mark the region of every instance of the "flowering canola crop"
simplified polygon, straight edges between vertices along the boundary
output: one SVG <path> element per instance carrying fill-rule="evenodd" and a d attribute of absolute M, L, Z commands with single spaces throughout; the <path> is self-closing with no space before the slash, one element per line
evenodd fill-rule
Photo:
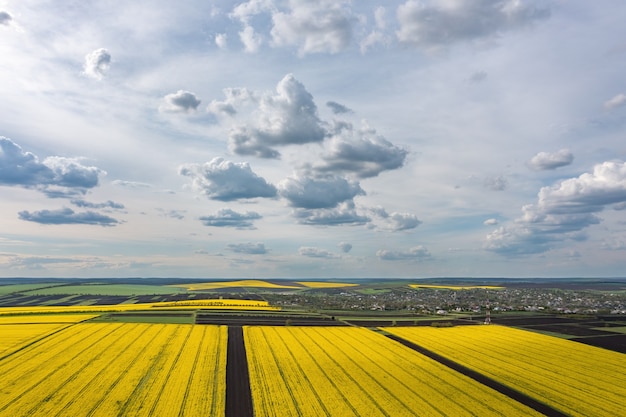
<path fill-rule="evenodd" d="M 249 366 L 251 391 L 256 416 L 361 416 L 373 417 L 380 416 L 524 416 L 540 415 L 533 410 L 434 361 L 379 334 L 363 328 L 329 327 L 268 327 L 244 327 L 244 334 Z"/>
<path fill-rule="evenodd" d="M 612 417 L 623 414 L 626 409 L 626 355 L 619 353 L 566 340 L 527 331 L 495 325 L 485 326 L 461 326 L 449 328 L 414 327 L 408 328 L 392 327 L 385 330 L 475 370 L 572 416 Z"/>
<path fill-rule="evenodd" d="M 5 357 L 0 360 L 0 416 L 135 416 L 224 415 L 225 401 L 225 381 L 227 332 L 225 327 L 163 324 L 119 323 L 79 323 L 57 332 Z"/>

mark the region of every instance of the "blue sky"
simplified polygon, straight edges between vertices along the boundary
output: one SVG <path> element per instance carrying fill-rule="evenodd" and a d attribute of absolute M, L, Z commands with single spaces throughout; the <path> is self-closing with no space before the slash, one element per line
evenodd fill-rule
<path fill-rule="evenodd" d="M 0 1 L 0 276 L 89 277 L 159 276 L 198 277 L 424 277 L 442 276 L 511 277 L 623 276 L 626 257 L 626 4 L 621 1 L 421 1 L 253 0 L 245 2 L 217 1 Z"/>

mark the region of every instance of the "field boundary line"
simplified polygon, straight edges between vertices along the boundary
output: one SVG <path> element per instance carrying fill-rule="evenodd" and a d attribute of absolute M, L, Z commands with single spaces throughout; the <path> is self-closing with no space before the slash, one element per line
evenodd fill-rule
<path fill-rule="evenodd" d="M 226 380 L 225 411 L 225 417 L 254 417 L 254 405 L 250 383 L 250 372 L 249 368 L 244 334 L 242 326 L 232 326 L 228 325 L 227 330 Z M 241 371 L 246 371 L 238 374 L 239 367 L 242 367 Z M 235 394 L 244 394 L 236 398 Z M 233 365 L 237 361 L 237 366 Z"/>

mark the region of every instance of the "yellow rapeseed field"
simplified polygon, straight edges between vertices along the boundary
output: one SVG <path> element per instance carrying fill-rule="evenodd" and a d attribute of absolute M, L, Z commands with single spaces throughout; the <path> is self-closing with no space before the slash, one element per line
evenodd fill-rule
<path fill-rule="evenodd" d="M 614 417 L 623 414 L 626 409 L 626 355 L 619 353 L 541 334 L 495 325 L 483 326 L 462 326 L 447 328 L 416 327 L 408 328 L 393 327 L 383 329 L 406 339 L 475 370 L 572 416 Z"/>
<path fill-rule="evenodd" d="M 63 328 L 70 324 L 86 320 L 95 317 L 94 315 L 70 314 L 64 315 L 60 313 L 55 315 L 0 316 L 0 358 L 19 348 L 35 341 L 53 332 Z"/>
<path fill-rule="evenodd" d="M 430 359 L 379 334 L 363 328 L 333 327 L 269 327 L 244 327 L 244 334 L 250 371 L 250 382 L 256 416 L 324 416 L 421 416 L 535 416 L 540 414 Z"/>
<path fill-rule="evenodd" d="M 76 313 L 96 313 L 151 310 L 173 310 L 185 308 L 199 307 L 203 309 L 213 308 L 218 309 L 259 310 L 276 310 L 281 308 L 270 306 L 267 301 L 255 300 L 225 299 L 198 299 L 173 302 L 140 303 L 130 304 L 100 305 L 89 306 L 85 305 L 59 306 L 38 306 L 0 307 L 0 317 L 5 316 L 37 314 Z"/>
<path fill-rule="evenodd" d="M 128 323 L 78 323 L 44 338 L 0 360 L 0 415 L 13 417 L 28 416 L 179 416 L 182 410 L 186 415 L 200 415 L 223 416 L 225 405 L 225 381 L 227 334 L 225 326 Z"/>
<path fill-rule="evenodd" d="M 351 283 L 330 282 L 316 281 L 297 281 L 296 283 L 305 287 L 310 288 L 337 288 L 350 287 L 359 286 L 359 284 Z"/>

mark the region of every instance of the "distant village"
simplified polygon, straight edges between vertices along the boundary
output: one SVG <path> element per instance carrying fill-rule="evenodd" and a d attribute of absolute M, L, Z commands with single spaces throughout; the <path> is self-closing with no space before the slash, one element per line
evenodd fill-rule
<path fill-rule="evenodd" d="M 434 314 L 469 313 L 484 314 L 487 309 L 494 313 L 512 311 L 525 311 L 570 314 L 612 314 L 626 314 L 626 294 L 624 290 L 608 291 L 535 288 L 517 288 L 489 289 L 451 290 L 447 289 L 421 289 L 397 288 L 370 292 L 357 289 L 325 290 L 294 294 L 285 293 L 265 295 L 272 304 L 287 307 L 291 306 L 295 307 L 324 310 L 353 310 L 360 311 L 369 310 L 400 311 L 418 314 Z"/>

